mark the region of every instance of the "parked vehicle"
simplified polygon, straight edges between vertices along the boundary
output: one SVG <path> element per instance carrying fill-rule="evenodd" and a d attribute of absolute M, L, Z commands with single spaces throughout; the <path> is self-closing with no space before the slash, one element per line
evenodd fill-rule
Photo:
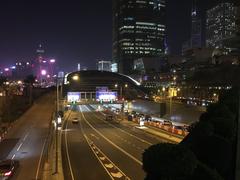
<path fill-rule="evenodd" d="M 171 121 L 167 120 L 164 120 L 162 124 L 168 126 L 172 126 L 173 125 Z"/>
<path fill-rule="evenodd" d="M 132 121 L 133 120 L 133 116 L 132 115 L 128 115 L 128 121 Z"/>

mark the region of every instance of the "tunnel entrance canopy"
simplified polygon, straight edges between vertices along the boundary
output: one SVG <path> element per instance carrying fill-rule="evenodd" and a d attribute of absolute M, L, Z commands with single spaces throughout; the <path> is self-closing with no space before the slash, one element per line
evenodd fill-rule
<path fill-rule="evenodd" d="M 87 71 L 78 71 L 70 73 L 65 76 L 65 93 L 70 92 L 95 92 L 97 88 L 101 87 L 105 87 L 110 91 L 117 92 L 119 98 L 132 99 L 143 97 L 146 95 L 144 88 L 137 82 L 130 78 L 130 77 L 116 73 L 103 71 L 89 70 Z"/>

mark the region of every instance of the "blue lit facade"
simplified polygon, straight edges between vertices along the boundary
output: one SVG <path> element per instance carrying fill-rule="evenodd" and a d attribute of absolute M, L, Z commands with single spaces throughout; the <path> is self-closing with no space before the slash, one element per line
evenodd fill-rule
<path fill-rule="evenodd" d="M 113 61 L 118 64 L 118 71 L 125 74 L 129 74 L 133 69 L 133 63 L 135 59 L 146 57 L 162 57 L 165 53 L 165 47 L 164 43 L 166 31 L 165 20 L 165 11 L 166 5 L 164 0 L 117 0 L 119 1 L 114 0 L 113 3 Z"/>

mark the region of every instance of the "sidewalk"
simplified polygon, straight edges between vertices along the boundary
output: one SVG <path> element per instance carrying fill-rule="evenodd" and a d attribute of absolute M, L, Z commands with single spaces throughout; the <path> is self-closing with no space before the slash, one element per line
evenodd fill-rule
<path fill-rule="evenodd" d="M 50 137 L 49 138 L 49 142 L 47 151 L 47 155 L 45 163 L 44 162 L 43 174 L 42 176 L 43 180 L 64 180 L 64 177 L 62 165 L 62 155 L 61 146 L 62 138 L 62 134 L 61 130 L 58 130 L 58 144 L 57 148 L 58 156 L 58 162 L 56 163 L 56 138 L 54 129 L 50 132 L 52 133 Z M 71 111 L 70 110 L 64 113 L 64 115 L 62 125 L 63 127 L 64 122 L 69 116 Z M 56 174 L 56 164 L 58 165 L 58 171 Z"/>
<path fill-rule="evenodd" d="M 50 138 L 52 138 L 52 143 L 50 140 L 49 145 L 47 151 L 47 155 L 46 160 L 44 163 L 43 173 L 42 178 L 44 180 L 64 180 L 64 176 L 62 166 L 62 161 L 61 144 L 61 140 L 62 134 L 60 129 L 58 132 L 58 146 L 56 147 L 56 139 L 55 132 L 56 131 L 52 130 L 52 134 Z M 58 158 L 58 162 L 56 163 L 56 149 L 57 147 Z M 58 172 L 56 172 L 56 165 L 57 163 L 58 167 Z"/>

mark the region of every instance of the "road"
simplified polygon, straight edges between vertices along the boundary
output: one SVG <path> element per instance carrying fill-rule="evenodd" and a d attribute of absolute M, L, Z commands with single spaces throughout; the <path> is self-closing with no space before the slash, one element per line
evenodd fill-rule
<path fill-rule="evenodd" d="M 43 149 L 46 144 L 46 137 L 47 139 L 49 125 L 54 107 L 54 96 L 53 92 L 45 95 L 36 101 L 33 106 L 18 119 L 14 124 L 7 135 L 5 140 L 0 144 L 0 159 L 7 158 L 12 159 L 19 160 L 20 166 L 12 178 L 14 180 L 22 180 L 39 179 L 42 172 L 40 172 L 40 165 L 43 158 Z"/>
<path fill-rule="evenodd" d="M 142 169 L 142 154 L 146 148 L 153 144 L 164 142 L 165 141 L 146 133 L 136 128 L 129 127 L 114 121 L 105 121 L 104 115 L 94 110 L 89 106 L 85 105 L 79 105 L 76 111 L 72 111 L 65 123 L 62 133 L 63 170 L 64 168 L 65 179 L 71 179 L 75 180 L 80 179 L 92 180 L 99 179 L 137 179 L 135 180 L 144 179 L 145 175 L 144 171 Z M 71 121 L 75 118 L 79 118 L 79 123 L 74 125 Z"/>

